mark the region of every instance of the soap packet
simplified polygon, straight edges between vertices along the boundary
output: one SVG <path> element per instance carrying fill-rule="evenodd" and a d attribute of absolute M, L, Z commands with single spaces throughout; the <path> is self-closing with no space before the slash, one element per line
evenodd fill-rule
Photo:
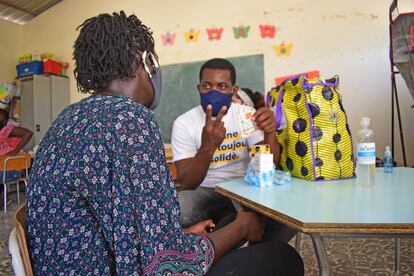
<path fill-rule="evenodd" d="M 242 128 L 242 132 L 241 136 L 243 137 L 247 137 L 257 130 L 257 126 L 255 122 L 252 119 L 255 113 L 255 111 L 253 108 L 249 108 L 246 112 L 239 114 L 239 118 L 241 123 Z"/>

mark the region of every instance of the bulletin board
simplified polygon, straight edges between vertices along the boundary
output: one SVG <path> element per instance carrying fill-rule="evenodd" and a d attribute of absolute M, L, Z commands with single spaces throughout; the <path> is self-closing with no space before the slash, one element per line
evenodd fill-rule
<path fill-rule="evenodd" d="M 162 94 L 160 103 L 155 112 L 161 131 L 162 136 L 164 143 L 171 143 L 171 138 L 172 126 L 175 119 L 182 114 L 194 107 L 200 104 L 200 97 L 196 86 L 199 82 L 199 72 L 200 68 L 205 61 L 176 64 L 161 66 L 162 76 Z M 264 93 L 264 55 L 256 55 L 227 58 L 235 67 L 236 71 L 236 83 L 241 87 L 247 87 L 255 91 L 259 91 Z"/>

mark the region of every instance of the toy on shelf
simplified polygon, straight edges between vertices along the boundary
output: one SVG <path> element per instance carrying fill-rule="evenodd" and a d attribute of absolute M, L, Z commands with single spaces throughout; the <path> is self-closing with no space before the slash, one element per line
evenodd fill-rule
<path fill-rule="evenodd" d="M 10 83 L 4 82 L 6 83 L 0 83 L 0 108 L 6 110 L 8 110 L 11 102 L 14 96 L 19 94 L 19 89 L 16 84 L 15 82 Z"/>
<path fill-rule="evenodd" d="M 17 73 L 17 77 L 23 77 L 30 76 L 34 74 L 52 74 L 62 76 L 66 76 L 66 70 L 69 64 L 65 62 L 58 61 L 55 54 L 50 52 L 40 53 L 35 52 L 31 54 L 26 53 L 19 56 L 18 65 L 16 65 Z"/>

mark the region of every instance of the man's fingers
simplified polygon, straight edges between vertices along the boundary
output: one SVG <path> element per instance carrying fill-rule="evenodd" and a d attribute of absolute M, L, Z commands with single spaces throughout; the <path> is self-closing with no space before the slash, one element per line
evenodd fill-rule
<path fill-rule="evenodd" d="M 207 125 L 211 122 L 212 114 L 212 105 L 208 104 L 210 105 L 207 106 L 206 115 L 205 125 Z"/>
<path fill-rule="evenodd" d="M 224 122 L 221 121 L 219 125 L 217 126 L 220 127 L 224 128 Z"/>
<path fill-rule="evenodd" d="M 217 116 L 216 117 L 215 122 L 216 126 L 219 126 L 221 121 L 227 110 L 227 106 L 223 106 L 223 108 L 222 106 Z"/>
<path fill-rule="evenodd" d="M 267 108 L 265 107 L 261 107 L 263 108 L 259 108 L 256 112 L 253 117 L 253 120 L 255 121 L 259 120 L 257 119 L 261 117 L 266 117 L 273 116 L 273 112 Z M 264 118 L 260 118 L 263 120 L 264 120 Z"/>
<path fill-rule="evenodd" d="M 263 113 L 267 111 L 267 108 L 266 107 L 262 107 L 258 109 L 257 109 L 255 113 L 255 117 L 257 117 L 261 115 Z"/>
<path fill-rule="evenodd" d="M 264 120 L 256 121 L 256 125 L 261 129 L 263 129 L 269 126 L 272 126 L 273 120 L 271 118 L 267 118 Z"/>

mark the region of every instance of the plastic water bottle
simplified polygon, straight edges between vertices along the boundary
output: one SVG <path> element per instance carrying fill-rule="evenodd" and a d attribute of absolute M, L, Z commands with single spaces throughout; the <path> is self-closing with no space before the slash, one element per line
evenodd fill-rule
<path fill-rule="evenodd" d="M 361 128 L 358 133 L 357 152 L 358 163 L 357 164 L 357 183 L 362 186 L 373 186 L 375 183 L 375 172 L 376 154 L 375 149 L 374 134 L 370 126 L 370 118 L 366 117 L 361 117 L 360 124 Z"/>
<path fill-rule="evenodd" d="M 387 146 L 385 147 L 384 160 L 384 172 L 387 173 L 392 173 L 393 171 L 393 160 L 391 152 L 389 146 Z"/>

